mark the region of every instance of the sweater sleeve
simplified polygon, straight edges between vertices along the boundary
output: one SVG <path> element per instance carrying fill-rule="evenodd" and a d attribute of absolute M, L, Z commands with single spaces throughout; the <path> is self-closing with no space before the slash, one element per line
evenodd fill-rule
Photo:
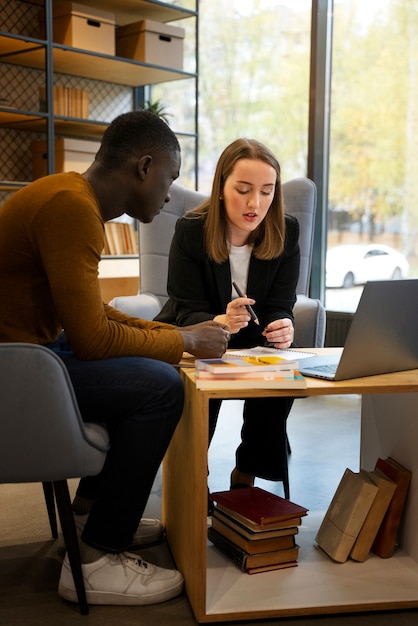
<path fill-rule="evenodd" d="M 172 326 L 128 317 L 112 308 L 103 304 L 98 277 L 98 267 L 104 243 L 104 224 L 92 193 L 76 197 L 67 191 L 55 196 L 36 216 L 36 226 L 33 230 L 36 239 L 34 243 L 38 248 L 46 274 L 56 315 L 65 332 L 71 347 L 77 357 L 83 360 L 88 360 L 127 356 L 143 356 L 174 363 L 181 359 L 184 346 L 181 334 Z"/>

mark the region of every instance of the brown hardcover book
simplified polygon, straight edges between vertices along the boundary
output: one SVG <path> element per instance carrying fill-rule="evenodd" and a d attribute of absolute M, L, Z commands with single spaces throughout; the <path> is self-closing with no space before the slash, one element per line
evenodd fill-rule
<path fill-rule="evenodd" d="M 255 554 L 249 554 L 221 534 L 212 527 L 208 527 L 208 537 L 210 541 L 233 561 L 237 565 L 244 571 L 254 568 L 265 567 L 278 564 L 296 561 L 298 557 L 299 547 L 296 545 L 292 548 Z"/>
<path fill-rule="evenodd" d="M 117 253 L 116 245 L 114 237 L 113 229 L 110 222 L 106 222 L 105 225 L 105 243 L 106 249 L 110 250 L 109 251 L 108 254 L 112 255 L 116 255 Z"/>
<path fill-rule="evenodd" d="M 249 527 L 235 518 L 232 517 L 218 506 L 214 510 L 212 518 L 213 519 L 217 518 L 225 524 L 229 526 L 234 530 L 249 539 L 256 539 L 269 538 L 291 534 L 298 534 L 298 528 L 302 523 L 302 518 L 299 517 L 277 523 L 268 527 L 257 528 Z"/>
<path fill-rule="evenodd" d="M 391 457 L 384 460 L 379 458 L 376 464 L 376 469 L 380 470 L 391 480 L 396 483 L 396 488 L 372 547 L 372 551 L 377 555 L 383 558 L 388 558 L 392 556 L 394 551 L 398 544 L 398 533 L 412 476 L 411 471 L 403 466 Z"/>
<path fill-rule="evenodd" d="M 248 574 L 253 574 L 260 573 L 273 570 L 284 569 L 297 566 L 299 562 L 295 561 L 291 561 L 283 563 L 274 564 L 266 566 L 257 567 L 249 568 L 246 570 Z"/>
<path fill-rule="evenodd" d="M 257 487 L 252 487 L 248 488 L 213 493 L 209 496 L 220 507 L 230 515 L 243 522 L 251 527 L 267 527 L 278 522 L 282 522 L 297 517 L 302 517 L 307 514 L 308 509 L 295 503 Z"/>
<path fill-rule="evenodd" d="M 292 548 L 295 544 L 294 534 L 290 534 L 269 538 L 253 539 L 249 539 L 234 530 L 229 526 L 216 517 L 212 517 L 212 527 L 221 534 L 241 548 L 249 554 L 254 554 Z"/>
<path fill-rule="evenodd" d="M 346 561 L 374 500 L 378 490 L 377 486 L 366 474 L 356 473 L 347 468 L 338 486 L 319 529 L 315 539 L 320 548 L 334 560 L 341 563 Z"/>
<path fill-rule="evenodd" d="M 123 224 L 119 222 L 111 221 L 105 222 L 109 227 L 112 233 L 114 245 L 116 250 L 115 255 L 121 255 L 125 254 L 123 234 Z"/>
<path fill-rule="evenodd" d="M 89 92 L 86 90 L 81 90 L 81 117 L 87 119 L 89 115 Z"/>
<path fill-rule="evenodd" d="M 350 553 L 350 557 L 354 560 L 364 562 L 368 556 L 378 531 L 396 488 L 396 484 L 382 473 L 378 470 L 367 472 L 367 474 L 378 487 L 378 491 L 367 516 Z"/>

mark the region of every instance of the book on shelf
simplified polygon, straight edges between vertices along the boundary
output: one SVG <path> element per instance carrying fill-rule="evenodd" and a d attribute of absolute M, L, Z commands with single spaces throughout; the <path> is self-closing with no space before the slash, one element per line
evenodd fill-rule
<path fill-rule="evenodd" d="M 373 501 L 369 511 L 351 550 L 350 554 L 350 558 L 356 561 L 363 562 L 367 559 L 385 514 L 389 506 L 396 488 L 396 483 L 386 477 L 381 470 L 370 471 L 361 470 L 361 473 L 365 472 L 378 487 L 377 493 Z"/>
<path fill-rule="evenodd" d="M 324 552 L 336 562 L 343 563 L 347 560 L 362 526 L 377 494 L 378 487 L 366 473 L 354 473 L 347 467 L 337 488 L 315 538 L 318 545 Z"/>
<path fill-rule="evenodd" d="M 307 382 L 305 377 L 296 370 L 284 370 L 276 372 L 254 372 L 246 374 L 233 374 L 233 376 L 213 374 L 209 372 L 201 371 L 196 370 L 195 383 L 197 389 L 229 389 L 229 390 L 242 389 L 307 389 Z"/>
<path fill-rule="evenodd" d="M 89 95 L 88 91 L 83 89 L 66 87 L 61 85 L 53 85 L 53 98 L 54 114 L 60 116 L 67 116 L 77 118 L 87 119 L 89 112 Z M 47 111 L 47 104 L 46 87 L 41 87 L 39 91 L 40 109 L 43 112 Z"/>
<path fill-rule="evenodd" d="M 212 526 L 215 530 L 249 554 L 254 554 L 291 548 L 295 546 L 295 532 L 278 535 L 267 538 L 247 537 L 224 522 L 218 516 L 212 516 Z M 294 529 L 297 531 L 297 527 Z"/>
<path fill-rule="evenodd" d="M 244 571 L 248 572 L 256 568 L 263 568 L 263 571 L 268 571 L 264 568 L 275 569 L 282 564 L 292 563 L 296 564 L 300 547 L 296 544 L 291 548 L 254 554 L 250 554 L 228 539 L 212 527 L 208 527 L 208 537 L 210 541 Z"/>
<path fill-rule="evenodd" d="M 138 254 L 138 242 L 137 233 L 132 224 L 129 223 L 109 221 L 105 223 L 105 241 L 104 254 L 119 255 Z"/>
<path fill-rule="evenodd" d="M 250 487 L 243 489 L 238 489 L 214 493 L 210 494 L 210 498 L 216 503 L 218 508 L 249 527 L 255 529 L 266 529 L 279 525 L 285 526 L 288 521 L 295 518 L 301 518 L 307 514 L 308 509 L 281 497 L 257 487 Z"/>
<path fill-rule="evenodd" d="M 203 359 L 196 359 L 195 366 L 197 372 L 206 371 L 216 375 L 223 375 L 256 372 L 278 372 L 281 370 L 298 369 L 299 363 L 296 359 L 291 361 L 277 356 L 267 356 L 224 356 L 219 358 Z"/>
<path fill-rule="evenodd" d="M 377 555 L 383 558 L 388 558 L 392 556 L 399 542 L 398 534 L 412 477 L 412 472 L 391 457 L 384 459 L 378 458 L 375 469 L 380 471 L 396 484 L 396 488 L 372 546 L 372 551 Z"/>

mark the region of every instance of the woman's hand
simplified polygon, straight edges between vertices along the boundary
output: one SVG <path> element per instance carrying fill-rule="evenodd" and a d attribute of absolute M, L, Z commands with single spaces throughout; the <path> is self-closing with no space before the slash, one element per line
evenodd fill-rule
<path fill-rule="evenodd" d="M 243 328 L 247 326 L 251 318 L 245 306 L 255 304 L 255 300 L 245 297 L 239 297 L 228 303 L 225 314 L 216 316 L 213 320 L 226 325 L 229 327 L 231 334 L 236 334 Z"/>
<path fill-rule="evenodd" d="M 274 345 L 275 348 L 286 349 L 290 347 L 294 338 L 294 328 L 291 320 L 287 318 L 272 321 L 262 332 L 268 342 Z"/>

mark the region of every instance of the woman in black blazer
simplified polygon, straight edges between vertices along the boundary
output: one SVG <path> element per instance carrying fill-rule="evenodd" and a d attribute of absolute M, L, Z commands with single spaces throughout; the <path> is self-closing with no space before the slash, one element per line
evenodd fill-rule
<path fill-rule="evenodd" d="M 177 221 L 169 256 L 168 289 L 169 299 L 157 319 L 184 326 L 210 319 L 228 326 L 231 332 L 229 348 L 246 348 L 267 344 L 284 350 L 291 346 L 294 334 L 293 306 L 295 302 L 300 259 L 298 239 L 300 226 L 295 218 L 284 214 L 281 186 L 280 166 L 276 158 L 266 146 L 254 140 L 238 139 L 225 149 L 217 164 L 211 195 L 206 202 Z M 271 480 L 282 480 L 286 466 L 286 421 L 293 402 L 293 398 L 254 398 L 245 400 L 240 444 L 236 452 L 236 465 L 231 474 L 230 488 L 253 485 L 255 476 Z M 210 401 L 210 439 L 214 432 L 221 401 Z M 261 325 L 252 321 L 245 305 L 252 305 Z M 245 297 L 239 297 L 231 283 L 236 282 Z"/>

